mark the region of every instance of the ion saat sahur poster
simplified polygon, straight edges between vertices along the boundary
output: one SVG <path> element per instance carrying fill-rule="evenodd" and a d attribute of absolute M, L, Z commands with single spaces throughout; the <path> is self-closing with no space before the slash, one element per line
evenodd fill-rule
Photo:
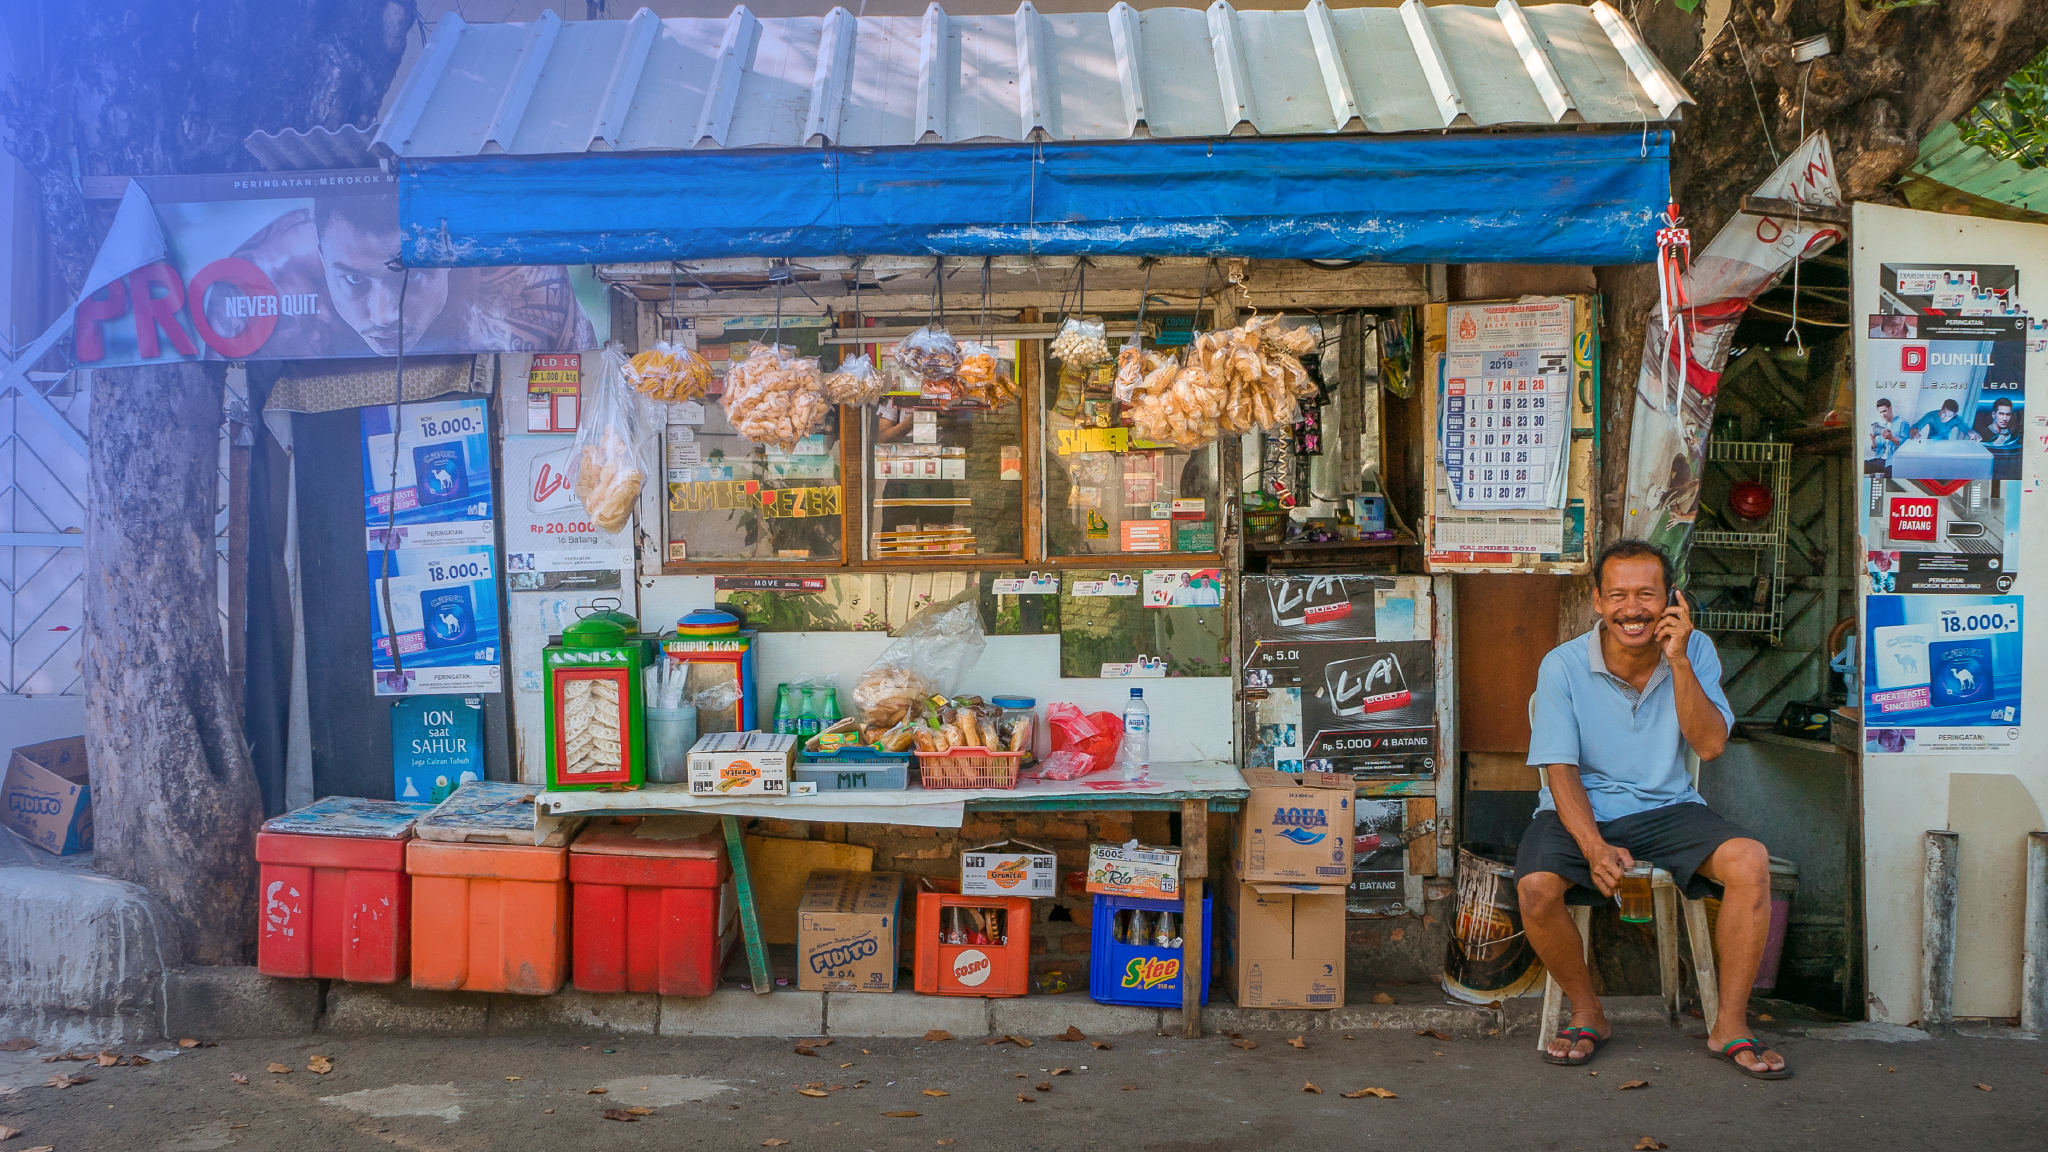
<path fill-rule="evenodd" d="M 2017 276 L 2013 267 L 1883 264 L 1880 275 L 1880 314 L 1868 316 L 1868 349 L 1860 426 L 1863 481 L 1862 507 L 1872 590 L 1881 593 L 1994 593 L 2008 591 L 2014 582 L 2019 539 L 2021 455 L 2025 409 L 2026 316 L 2017 314 Z"/>
<path fill-rule="evenodd" d="M 2021 596 L 1873 595 L 1865 599 L 1864 736 L 1868 754 L 1952 754 L 2018 751 L 2021 727 L 2023 627 Z"/>

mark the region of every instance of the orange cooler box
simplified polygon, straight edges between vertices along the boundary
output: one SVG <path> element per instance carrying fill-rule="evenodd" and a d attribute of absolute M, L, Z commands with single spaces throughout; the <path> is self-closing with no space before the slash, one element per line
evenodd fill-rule
<path fill-rule="evenodd" d="M 368 983 L 392 983 L 406 976 L 410 958 L 409 882 L 405 872 L 405 851 L 415 820 L 431 810 L 431 805 L 334 797 L 265 822 L 256 843 L 262 905 L 257 968 L 262 974 L 275 977 L 336 979 Z"/>
<path fill-rule="evenodd" d="M 569 878 L 574 886 L 573 941 L 573 986 L 592 992 L 649 992 L 682 997 L 706 997 L 715 990 L 725 958 L 738 938 L 737 905 L 728 853 L 719 819 L 709 815 L 620 817 L 588 827 L 569 849 Z"/>
<path fill-rule="evenodd" d="M 567 848 L 442 842 L 415 839 L 407 845 L 406 868 L 413 881 L 412 986 L 425 989 L 550 994 L 560 990 L 568 972 L 570 899 Z"/>
<path fill-rule="evenodd" d="M 918 893 L 915 958 L 915 991 L 930 995 L 1006 997 L 1023 996 L 1028 992 L 1032 900 L 1014 897 L 977 897 L 930 891 Z"/>

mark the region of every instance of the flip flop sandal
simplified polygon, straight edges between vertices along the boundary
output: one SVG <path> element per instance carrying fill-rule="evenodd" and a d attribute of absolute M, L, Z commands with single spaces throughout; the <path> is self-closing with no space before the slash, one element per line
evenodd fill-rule
<path fill-rule="evenodd" d="M 1579 1041 L 1591 1041 L 1594 1048 L 1579 1059 L 1572 1058 L 1569 1051 L 1563 1056 L 1554 1056 L 1546 1049 L 1542 1056 L 1546 1063 L 1574 1067 L 1583 1066 L 1590 1063 L 1602 1045 L 1612 1037 L 1602 1038 L 1593 1029 L 1575 1026 L 1560 1029 L 1554 1037 L 1568 1040 L 1574 1049 Z"/>
<path fill-rule="evenodd" d="M 1753 1068 L 1736 1059 L 1737 1054 L 1746 1051 L 1755 1052 L 1760 1060 L 1765 1047 L 1753 1038 L 1742 1038 L 1731 1042 L 1720 1050 L 1709 1048 L 1709 1055 L 1732 1063 L 1747 1076 L 1764 1080 L 1779 1080 L 1791 1077 L 1793 1073 L 1789 1066 L 1774 1071 L 1766 1068 Z"/>

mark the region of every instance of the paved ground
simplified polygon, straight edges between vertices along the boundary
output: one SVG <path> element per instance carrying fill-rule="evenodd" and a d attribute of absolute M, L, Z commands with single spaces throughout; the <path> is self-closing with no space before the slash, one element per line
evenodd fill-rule
<path fill-rule="evenodd" d="M 292 1039 L 230 1041 L 177 1054 L 160 1050 L 146 1067 L 40 1062 L 46 1051 L 0 1054 L 0 1124 L 22 1130 L 0 1149 L 139 1152 L 532 1149 L 536 1152 L 688 1148 L 893 1149 L 1129 1149 L 1149 1152 L 1300 1145 L 1468 1150 L 1631 1149 L 1646 1135 L 1673 1149 L 1981 1149 L 2039 1147 L 2048 1124 L 2048 1044 L 2009 1039 L 1890 1042 L 1841 1036 L 1915 1034 L 1866 1026 L 1770 1036 L 1800 1073 L 1785 1083 L 1752 1081 L 1704 1055 L 1701 1042 L 1662 1027 L 1626 1028 L 1587 1071 L 1541 1065 L 1527 1036 L 1446 1042 L 1429 1036 L 1313 1033 L 1300 1051 L 1281 1033 L 1191 1041 L 1160 1036 L 1108 1038 L 1109 1049 L 1035 1036 L 1031 1048 L 977 1041 L 837 1040 L 805 1057 L 789 1041 L 646 1038 L 616 1041 Z M 631 1123 L 605 1120 L 606 1109 L 650 1108 Z M 58 1073 L 93 1078 L 66 1089 L 40 1085 Z M 1390 1090 L 1394 1098 L 1340 1096 L 1369 1086 Z M 307 1070 L 314 1055 L 333 1061 L 326 1075 Z"/>

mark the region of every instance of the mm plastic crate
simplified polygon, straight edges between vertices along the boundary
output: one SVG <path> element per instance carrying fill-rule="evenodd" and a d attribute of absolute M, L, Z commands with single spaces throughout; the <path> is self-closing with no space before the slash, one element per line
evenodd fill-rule
<path fill-rule="evenodd" d="M 797 765 L 793 772 L 793 781 L 797 783 L 814 782 L 818 791 L 864 790 L 871 791 L 908 789 L 910 759 L 898 756 L 892 759 L 807 762 Z"/>
<path fill-rule="evenodd" d="M 632 992 L 703 998 L 715 990 L 724 961 L 738 938 L 737 902 L 725 840 L 717 817 L 694 815 L 614 818 L 588 827 L 570 848 L 568 871 L 573 888 L 572 981 L 578 990 L 605 993 Z"/>
<path fill-rule="evenodd" d="M 1032 902 L 1026 898 L 971 897 L 938 892 L 920 892 L 917 901 L 914 990 L 926 995 L 1004 997 L 1023 996 L 1028 991 Z"/>
<path fill-rule="evenodd" d="M 1182 1005 L 1182 950 L 1178 948 L 1119 943 L 1118 933 L 1134 912 L 1150 920 L 1162 913 L 1172 914 L 1178 935 L 1184 906 L 1180 900 L 1155 900 L 1097 894 L 1094 898 L 1091 928 L 1091 954 L 1089 964 L 1089 990 L 1091 998 L 1100 1003 L 1152 1007 L 1178 1007 Z M 1203 934 L 1199 951 L 1204 960 L 1199 1002 L 1208 1004 L 1211 946 L 1213 939 L 1213 897 L 1205 895 L 1203 902 Z"/>
<path fill-rule="evenodd" d="M 425 989 L 501 992 L 544 995 L 559 991 L 568 975 L 570 888 L 567 878 L 567 849 L 492 844 L 435 842 L 415 839 L 407 844 L 407 869 L 413 884 L 412 986 Z"/>

